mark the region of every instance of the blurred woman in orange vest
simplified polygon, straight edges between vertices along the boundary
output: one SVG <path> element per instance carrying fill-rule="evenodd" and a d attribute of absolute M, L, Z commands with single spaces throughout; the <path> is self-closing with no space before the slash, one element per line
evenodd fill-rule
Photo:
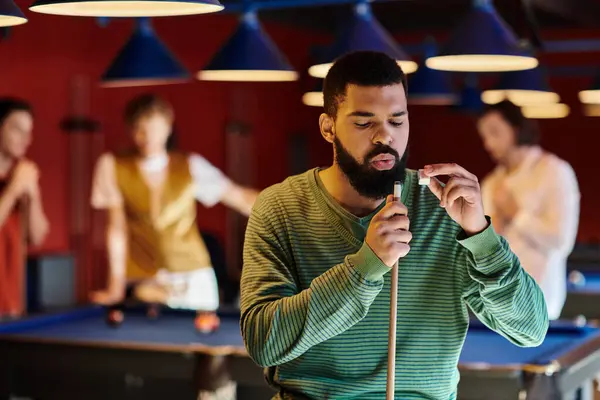
<path fill-rule="evenodd" d="M 42 243 L 49 231 L 49 224 L 44 212 L 39 184 L 39 172 L 35 163 L 25 158 L 25 154 L 31 143 L 33 126 L 33 115 L 31 106 L 25 101 L 12 98 L 0 98 L 0 317 L 20 317 L 25 311 L 24 290 L 26 243 L 36 246 Z"/>

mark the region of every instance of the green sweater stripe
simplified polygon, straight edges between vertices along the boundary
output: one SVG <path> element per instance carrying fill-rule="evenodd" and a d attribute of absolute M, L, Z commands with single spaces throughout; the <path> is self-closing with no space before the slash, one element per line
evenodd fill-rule
<path fill-rule="evenodd" d="M 256 363 L 265 367 L 268 381 L 280 390 L 277 399 L 380 399 L 385 397 L 390 291 L 390 271 L 364 242 L 365 231 L 359 238 L 348 227 L 351 222 L 331 197 L 321 189 L 317 170 L 310 170 L 265 190 L 256 203 L 247 227 L 241 290 L 241 329 L 248 352 Z M 419 187 L 416 171 L 408 170 L 402 200 L 408 208 L 413 236 L 410 253 L 399 262 L 398 314 L 396 372 L 396 397 L 404 399 L 454 400 L 459 377 L 457 363 L 468 327 L 469 309 L 488 326 L 519 346 L 537 346 L 543 339 L 548 326 L 548 318 L 542 293 L 534 281 L 523 269 L 505 241 L 490 227 L 480 234 L 467 238 L 458 225 L 451 220 L 427 187 Z"/>

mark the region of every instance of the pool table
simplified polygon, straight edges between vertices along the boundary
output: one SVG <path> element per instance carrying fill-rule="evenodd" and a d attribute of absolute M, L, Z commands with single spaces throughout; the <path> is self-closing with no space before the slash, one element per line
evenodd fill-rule
<path fill-rule="evenodd" d="M 163 314 L 156 320 L 150 320 L 139 310 L 129 310 L 121 328 L 110 328 L 104 323 L 104 309 L 91 307 L 0 324 L 0 399 L 8 399 L 10 394 L 37 400 L 154 399 L 195 399 L 198 389 L 218 386 L 229 380 L 237 381 L 238 399 L 269 399 L 274 392 L 265 384 L 261 369 L 252 362 L 245 352 L 239 329 L 239 315 L 222 315 L 222 326 L 218 333 L 207 335 L 196 333 L 193 328 L 193 315 L 185 312 L 171 312 Z M 474 320 L 470 326 L 459 364 L 461 379 L 459 386 L 459 400 L 521 399 L 536 400 L 568 399 L 580 387 L 586 385 L 600 370 L 600 330 L 590 326 L 578 327 L 570 323 L 557 322 L 553 324 L 543 345 L 537 348 L 519 348 Z"/>
<path fill-rule="evenodd" d="M 84 308 L 34 317 L 18 321 L 0 323 L 0 399 L 5 400 L 15 396 L 41 400 L 112 400 L 131 399 L 150 400 L 159 399 L 196 400 L 200 389 L 210 390 L 236 382 L 238 400 L 270 399 L 275 392 L 265 384 L 262 370 L 253 363 L 245 351 L 239 329 L 239 314 L 223 315 L 221 328 L 217 333 L 201 334 L 194 330 L 194 313 L 184 311 L 164 310 L 155 321 L 147 317 L 143 307 L 126 310 L 124 323 L 118 327 L 109 327 L 105 321 L 106 310 L 101 307 L 84 307 Z"/>
<path fill-rule="evenodd" d="M 593 326 L 577 326 L 569 321 L 553 321 L 543 344 L 534 348 L 521 348 L 514 345 L 504 338 L 477 321 L 472 320 L 459 362 L 461 377 L 458 395 L 459 400 L 471 400 L 480 399 L 491 400 L 510 399 L 545 400 L 574 399 L 587 400 L 593 398 L 593 381 L 600 372 L 600 329 Z"/>

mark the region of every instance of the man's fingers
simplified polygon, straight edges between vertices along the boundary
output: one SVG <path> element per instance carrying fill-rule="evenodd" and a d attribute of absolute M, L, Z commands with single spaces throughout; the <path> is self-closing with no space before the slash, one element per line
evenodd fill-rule
<path fill-rule="evenodd" d="M 428 186 L 432 193 L 441 201 L 441 200 L 443 193 L 443 188 L 440 182 L 435 178 L 434 178 L 432 179 L 431 179 L 429 184 Z"/>
<path fill-rule="evenodd" d="M 409 243 L 412 239 L 412 234 L 410 231 L 402 230 L 398 230 L 391 232 L 387 237 L 387 238 L 391 243 Z"/>
<path fill-rule="evenodd" d="M 379 212 L 376 216 L 377 220 L 385 220 L 389 219 L 395 215 L 407 215 L 408 211 L 407 207 L 399 201 L 393 201 L 387 203 Z"/>
<path fill-rule="evenodd" d="M 428 165 L 424 167 L 424 172 L 426 176 L 433 177 L 444 175 L 451 176 L 456 176 L 465 178 L 477 181 L 477 177 L 459 165 L 455 163 L 442 163 L 440 164 L 436 164 Z"/>
<path fill-rule="evenodd" d="M 385 223 L 389 228 L 391 231 L 402 230 L 408 230 L 410 226 L 410 222 L 409 218 L 405 215 L 396 215 L 389 219 L 390 220 L 385 221 Z"/>
<path fill-rule="evenodd" d="M 406 231 L 410 228 L 410 222 L 407 216 L 397 215 L 392 218 L 393 219 L 379 221 L 375 222 L 374 228 L 379 236 L 383 236 L 393 234 L 397 232 L 401 232 Z"/>
<path fill-rule="evenodd" d="M 410 245 L 407 243 L 399 242 L 395 242 L 391 244 L 390 245 L 390 246 L 397 254 L 399 258 L 403 258 L 404 257 L 408 254 L 410 250 Z"/>
<path fill-rule="evenodd" d="M 468 179 L 467 178 L 453 177 L 443 189 L 443 192 L 441 200 L 441 205 L 444 206 L 448 203 L 448 194 L 453 190 L 458 187 L 462 186 L 469 187 L 478 188 L 478 183 Z"/>
<path fill-rule="evenodd" d="M 412 236 L 411 232 L 407 231 L 396 231 L 388 233 L 385 237 L 384 242 L 389 246 L 393 246 L 399 243 L 402 243 L 407 244 L 412 240 Z"/>
<path fill-rule="evenodd" d="M 456 186 L 446 194 L 446 198 L 445 207 L 451 207 L 457 199 L 462 198 L 469 204 L 475 204 L 477 197 L 478 188 L 471 186 Z"/>

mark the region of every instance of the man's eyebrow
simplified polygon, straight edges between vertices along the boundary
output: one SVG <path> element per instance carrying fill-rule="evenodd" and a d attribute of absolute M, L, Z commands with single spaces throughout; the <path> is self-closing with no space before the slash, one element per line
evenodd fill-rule
<path fill-rule="evenodd" d="M 376 114 L 370 112 L 362 111 L 355 111 L 346 115 L 349 117 L 372 117 Z M 396 112 L 391 115 L 393 117 L 400 117 L 405 115 L 408 113 L 405 111 L 398 111 L 400 112 Z"/>
<path fill-rule="evenodd" d="M 374 113 L 362 111 L 355 111 L 347 115 L 350 117 L 354 117 L 352 116 L 359 117 L 370 117 L 374 116 Z"/>

